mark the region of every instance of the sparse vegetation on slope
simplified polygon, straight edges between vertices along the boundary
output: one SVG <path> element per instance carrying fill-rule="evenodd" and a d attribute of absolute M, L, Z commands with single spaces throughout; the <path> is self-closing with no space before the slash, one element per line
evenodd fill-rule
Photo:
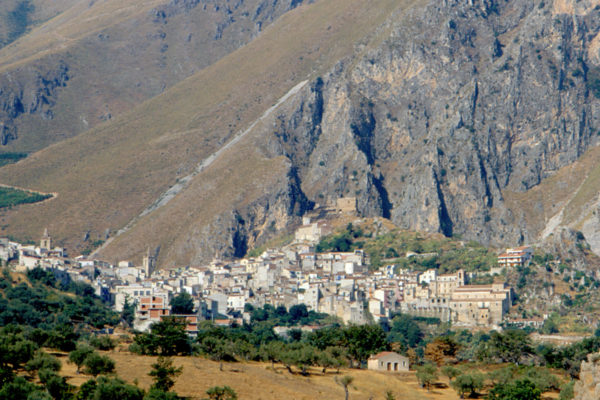
<path fill-rule="evenodd" d="M 357 249 L 363 249 L 369 257 L 372 268 L 378 268 L 385 263 L 394 264 L 401 268 L 407 268 L 415 270 L 422 270 L 433 268 L 442 273 L 453 272 L 460 268 L 470 272 L 481 271 L 487 271 L 497 264 L 497 256 L 493 251 L 478 243 L 473 241 L 466 242 L 456 238 L 448 238 L 440 234 L 427 234 L 402 230 L 397 228 L 378 230 L 375 225 L 368 223 L 355 225 L 350 224 L 344 229 L 322 239 L 317 248 L 317 252 L 332 251 L 349 251 Z"/>

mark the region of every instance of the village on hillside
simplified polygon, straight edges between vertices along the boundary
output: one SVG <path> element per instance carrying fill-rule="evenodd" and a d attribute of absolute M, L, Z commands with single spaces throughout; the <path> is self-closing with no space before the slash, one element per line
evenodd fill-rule
<path fill-rule="evenodd" d="M 193 335 L 200 321 L 207 320 L 226 325 L 249 318 L 246 305 L 261 307 L 267 304 L 289 308 L 302 303 L 310 310 L 335 316 L 345 323 L 360 324 L 385 321 L 398 313 L 434 318 L 467 328 L 499 329 L 511 307 L 514 296 L 513 290 L 504 283 L 482 285 L 468 284 L 473 275 L 461 269 L 449 274 L 440 274 L 434 269 L 418 272 L 389 263 L 375 270 L 370 269 L 368 256 L 361 250 L 345 252 L 317 252 L 316 247 L 320 240 L 332 230 L 325 219 L 313 222 L 306 216 L 301 227 L 296 229 L 293 242 L 281 247 L 268 249 L 258 256 L 234 260 L 216 259 L 206 265 L 172 269 L 156 269 L 156 259 L 148 251 L 141 266 L 122 260 L 116 265 L 83 256 L 70 259 L 62 248 L 54 247 L 50 235 L 45 231 L 38 246 L 21 244 L 0 238 L 0 259 L 13 265 L 15 270 L 23 272 L 39 267 L 52 270 L 58 279 L 86 282 L 94 288 L 98 296 L 113 305 L 115 311 L 122 311 L 125 303 L 135 304 L 135 328 L 143 331 L 165 316 L 171 315 L 170 300 L 179 293 L 187 292 L 195 301 L 197 314 L 185 316 L 188 321 L 188 332 Z M 485 274 L 501 273 L 503 269 L 526 265 L 532 256 L 531 247 L 508 249 L 498 257 L 498 266 Z M 339 203 L 338 212 L 352 212 L 351 203 L 344 199 Z M 404 257 L 422 257 L 427 255 L 409 252 Z"/>

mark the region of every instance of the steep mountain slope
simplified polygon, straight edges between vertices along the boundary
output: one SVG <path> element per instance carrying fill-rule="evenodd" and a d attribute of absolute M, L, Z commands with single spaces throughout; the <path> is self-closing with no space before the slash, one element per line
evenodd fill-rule
<path fill-rule="evenodd" d="M 28 32 L 32 28 L 63 12 L 79 0 L 54 0 L 50 2 L 42 0 L 3 0 L 0 4 L 0 48 L 9 44 Z"/>
<path fill-rule="evenodd" d="M 378 36 L 385 39 L 372 50 L 360 49 L 321 79 L 316 79 L 257 130 L 256 136 L 245 145 L 256 144 L 262 157 L 274 160 L 281 156 L 289 166 L 288 179 L 300 183 L 298 189 L 310 202 L 321 202 L 344 195 L 357 196 L 359 209 L 365 215 L 382 215 L 407 228 L 451 234 L 458 233 L 485 243 L 504 244 L 537 240 L 541 229 L 522 220 L 522 209 L 537 216 L 539 210 L 525 208 L 529 195 L 521 195 L 522 202 L 505 202 L 505 196 L 512 200 L 579 158 L 597 139 L 599 103 L 590 82 L 598 64 L 595 43 L 599 28 L 598 2 L 547 5 L 528 2 L 474 2 L 451 1 L 414 9 L 407 18 L 392 17 Z M 204 257 L 218 241 L 237 251 L 253 244 L 270 229 L 283 227 L 287 219 L 261 215 L 273 207 L 273 199 L 282 199 L 280 194 L 244 208 L 234 207 L 233 217 L 206 222 L 206 218 L 170 237 L 179 237 L 166 249 L 168 260 L 188 261 L 190 252 Z M 175 219 L 168 210 L 153 216 L 138 226 L 138 231 L 153 231 Z M 174 201 L 177 210 L 188 209 L 192 199 L 183 195 Z M 203 176 L 195 180 L 187 194 L 200 196 Z M 233 165 L 245 165 L 249 157 L 247 152 Z M 205 239 L 218 232 L 227 232 L 220 240 Z M 205 208 L 211 201 L 200 201 L 196 207 Z M 130 235 L 122 240 L 131 243 Z"/>
<path fill-rule="evenodd" d="M 33 235 L 46 225 L 71 247 L 82 248 L 84 238 L 112 238 L 99 254 L 107 258 L 138 257 L 147 246 L 158 247 L 162 265 L 195 263 L 220 254 L 238 255 L 293 222 L 313 205 L 344 196 L 355 196 L 362 215 L 388 217 L 403 228 L 454 234 L 498 245 L 537 241 L 554 212 L 583 182 L 569 179 L 570 189 L 548 195 L 549 181 L 560 181 L 577 160 L 594 167 L 600 123 L 600 0 L 558 0 L 551 2 L 476 0 L 413 1 L 389 0 L 358 1 L 322 0 L 285 14 L 254 41 L 123 116 L 0 171 L 0 181 L 60 193 L 52 202 L 6 212 L 1 221 L 7 231 L 19 235 Z M 588 200 L 571 203 L 569 220 L 579 222 Z M 590 166 L 576 176 L 593 177 Z M 594 198 L 593 189 L 578 198 Z M 290 96 L 269 111 L 287 92 Z M 155 201 L 171 187 L 163 202 Z"/>
<path fill-rule="evenodd" d="M 80 133 L 94 126 L 121 114 L 137 104 L 158 94 L 253 39 L 272 21 L 287 11 L 301 4 L 304 0 L 254 0 L 244 1 L 222 0 L 137 0 L 124 2 L 119 0 L 85 1 L 65 1 L 64 11 L 10 45 L 0 49 L 0 137 L 3 151 L 32 151 Z M 32 12 L 45 10 L 46 14 L 57 8 L 50 1 L 32 5 Z"/>
<path fill-rule="evenodd" d="M 337 0 L 300 7 L 285 15 L 251 43 L 127 114 L 71 139 L 34 154 L 19 163 L 0 170 L 1 180 L 9 184 L 19 182 L 30 187 L 51 187 L 60 194 L 52 201 L 28 209 L 22 208 L 4 213 L 3 222 L 5 230 L 15 235 L 35 237 L 38 230 L 45 226 L 74 251 L 85 237 L 104 238 L 105 232 L 112 234 L 125 225 L 170 186 L 193 171 L 199 163 L 219 148 L 238 131 L 245 129 L 291 88 L 311 74 L 329 69 L 335 61 L 351 53 L 355 42 L 387 16 L 392 9 L 406 3 L 387 0 L 373 1 L 373 7 L 364 7 L 362 2 Z M 155 232 L 162 231 L 161 238 L 152 237 L 152 243 L 137 237 L 144 245 L 161 243 L 166 248 L 166 241 L 176 239 L 167 235 L 170 230 L 180 231 L 172 221 Z M 283 158 L 264 161 L 264 168 L 272 174 L 287 176 L 287 169 L 272 168 L 281 165 Z M 215 191 L 218 200 L 213 206 L 231 214 L 233 197 L 221 196 Z M 239 189 L 218 176 L 213 184 L 219 188 Z M 236 170 L 256 172 L 258 180 L 264 180 L 255 164 L 243 169 L 240 164 Z M 129 249 L 138 254 L 137 240 L 132 239 Z M 110 257 L 131 254 L 107 252 Z M 154 236 L 150 230 L 141 233 Z M 286 198 L 280 198 L 281 203 L 289 202 Z M 198 202 L 195 198 L 191 203 L 195 207 Z M 211 239 L 213 248 L 217 235 Z M 247 202 L 256 200 L 248 197 Z"/>

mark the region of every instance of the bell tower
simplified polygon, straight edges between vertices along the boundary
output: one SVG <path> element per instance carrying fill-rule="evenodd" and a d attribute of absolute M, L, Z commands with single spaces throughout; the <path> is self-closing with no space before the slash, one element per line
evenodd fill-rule
<path fill-rule="evenodd" d="M 47 227 L 45 229 L 43 235 L 40 241 L 40 249 L 51 250 L 52 248 L 52 238 L 49 236 Z"/>
<path fill-rule="evenodd" d="M 154 270 L 156 262 L 156 261 L 155 257 L 150 254 L 150 250 L 148 246 L 146 254 L 143 259 L 143 268 L 146 278 L 149 278 Z"/>

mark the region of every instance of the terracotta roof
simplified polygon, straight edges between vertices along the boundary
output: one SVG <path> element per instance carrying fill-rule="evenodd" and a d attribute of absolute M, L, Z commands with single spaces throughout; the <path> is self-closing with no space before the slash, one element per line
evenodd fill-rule
<path fill-rule="evenodd" d="M 394 352 L 384 351 L 377 354 L 370 356 L 369 359 L 378 359 L 385 356 L 390 355 L 394 355 L 402 357 L 404 357 L 399 354 Z"/>

